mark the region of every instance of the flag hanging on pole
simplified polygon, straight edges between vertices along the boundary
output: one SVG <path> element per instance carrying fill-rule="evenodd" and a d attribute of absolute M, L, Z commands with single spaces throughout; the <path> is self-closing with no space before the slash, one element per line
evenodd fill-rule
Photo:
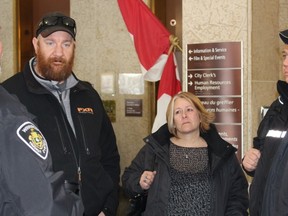
<path fill-rule="evenodd" d="M 157 17 L 153 14 L 146 4 L 141 0 L 118 0 L 118 4 L 123 18 L 134 44 L 140 63 L 142 72 L 145 80 L 154 82 L 160 80 L 161 75 L 165 64 L 167 60 L 167 54 L 169 50 L 170 44 L 169 38 L 170 34 L 168 30 L 164 27 Z"/>
<path fill-rule="evenodd" d="M 160 80 L 157 101 L 157 115 L 155 119 L 152 131 L 155 131 L 166 122 L 166 109 L 169 102 L 165 104 L 160 103 L 163 99 L 167 100 L 168 95 L 172 96 L 181 90 L 181 86 L 174 54 L 170 49 L 170 33 L 142 0 L 118 0 L 118 4 L 123 18 L 134 44 L 137 55 L 140 62 L 142 72 L 145 80 L 155 82 Z M 173 76 L 175 80 L 179 80 L 174 83 L 178 85 L 174 86 L 171 82 Z M 171 53 L 168 59 L 168 53 Z M 175 89 L 171 91 L 174 87 Z"/>

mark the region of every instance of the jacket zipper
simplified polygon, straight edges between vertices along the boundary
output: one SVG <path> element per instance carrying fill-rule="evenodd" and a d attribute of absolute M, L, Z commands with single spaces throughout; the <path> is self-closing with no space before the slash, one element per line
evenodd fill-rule
<path fill-rule="evenodd" d="M 67 149 L 64 143 L 63 137 L 61 131 L 59 122 L 57 118 L 58 117 L 54 117 L 54 118 L 56 122 L 59 133 L 59 134 L 61 141 L 62 149 L 63 147 L 64 154 L 67 154 Z"/>
<path fill-rule="evenodd" d="M 83 121 L 82 120 L 79 115 L 78 118 L 80 125 L 82 137 L 84 147 L 87 155 L 90 155 L 90 151 L 87 145 L 84 133 Z"/>
<path fill-rule="evenodd" d="M 65 129 L 68 135 L 70 146 L 72 150 L 72 151 L 75 161 L 77 169 L 78 179 L 78 183 L 81 183 L 81 175 L 80 158 L 80 152 L 79 155 L 79 161 L 77 158 L 75 150 L 73 146 L 69 131 L 65 120 L 65 116 L 62 114 L 66 111 L 65 110 L 63 107 L 62 95 L 61 92 L 58 92 L 59 98 L 60 98 L 60 102 L 62 110 L 61 115 L 63 123 L 64 123 Z M 64 144 L 63 142 L 63 146 L 65 146 Z M 65 148 L 66 150 L 66 147 Z"/>

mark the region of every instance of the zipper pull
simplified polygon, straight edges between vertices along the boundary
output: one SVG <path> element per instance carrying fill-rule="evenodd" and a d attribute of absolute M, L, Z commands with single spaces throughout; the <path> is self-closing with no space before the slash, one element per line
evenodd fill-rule
<path fill-rule="evenodd" d="M 81 169 L 82 168 L 78 167 L 78 182 L 81 182 Z"/>

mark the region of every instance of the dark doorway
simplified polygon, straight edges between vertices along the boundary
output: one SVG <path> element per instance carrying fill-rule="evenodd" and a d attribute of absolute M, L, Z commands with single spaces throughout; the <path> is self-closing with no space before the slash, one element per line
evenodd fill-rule
<path fill-rule="evenodd" d="M 153 6 L 152 4 L 153 11 L 170 33 L 178 37 L 179 38 L 180 46 L 182 45 L 182 1 L 176 0 L 153 0 L 152 2 Z"/>

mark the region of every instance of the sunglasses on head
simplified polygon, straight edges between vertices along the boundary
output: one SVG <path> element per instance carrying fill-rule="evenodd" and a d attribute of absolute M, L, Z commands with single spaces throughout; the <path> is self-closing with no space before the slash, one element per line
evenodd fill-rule
<path fill-rule="evenodd" d="M 59 25 L 65 26 L 70 28 L 73 29 L 74 34 L 76 35 L 76 24 L 75 20 L 69 17 L 65 16 L 49 16 L 51 17 L 47 17 L 43 18 L 38 27 L 38 31 L 43 28 L 48 27 Z"/>

